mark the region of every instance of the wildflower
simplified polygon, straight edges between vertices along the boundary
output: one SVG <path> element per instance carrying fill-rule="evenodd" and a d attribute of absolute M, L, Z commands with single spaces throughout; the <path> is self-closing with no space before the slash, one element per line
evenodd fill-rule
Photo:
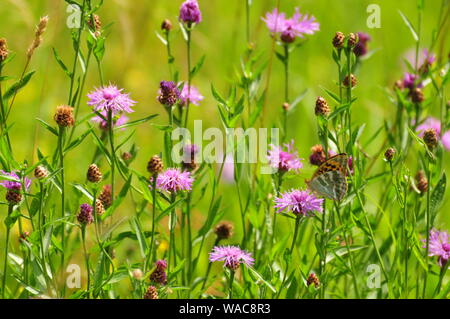
<path fill-rule="evenodd" d="M 183 151 L 184 157 L 183 155 L 183 160 L 187 162 L 187 161 L 191 161 L 195 159 L 196 153 L 197 155 L 199 151 L 199 147 L 197 145 L 193 144 L 187 144 L 183 146 Z"/>
<path fill-rule="evenodd" d="M 367 54 L 368 49 L 367 46 L 367 41 L 368 43 L 371 39 L 371 37 L 367 34 L 362 32 L 358 32 L 358 41 L 353 49 L 354 54 L 358 57 L 361 57 Z"/>
<path fill-rule="evenodd" d="M 93 19 L 89 18 L 88 23 L 89 27 L 94 30 L 94 34 L 97 39 L 101 34 L 101 30 L 102 24 L 99 16 L 95 14 L 93 14 Z"/>
<path fill-rule="evenodd" d="M 394 148 L 389 148 L 385 151 L 384 156 L 386 160 L 386 161 L 390 162 L 392 161 L 394 157 L 396 152 Z"/>
<path fill-rule="evenodd" d="M 180 10 L 179 19 L 188 25 L 201 23 L 200 22 L 202 21 L 202 16 L 197 0 L 187 0 L 181 5 Z"/>
<path fill-rule="evenodd" d="M 122 159 L 126 162 L 128 162 L 132 160 L 133 159 L 133 155 L 129 152 L 123 152 L 121 156 Z"/>
<path fill-rule="evenodd" d="M 294 148 L 294 142 L 293 140 L 288 144 L 283 144 L 287 151 L 284 151 L 282 147 L 273 145 L 273 144 L 269 145 L 271 149 L 269 150 L 268 155 L 269 165 L 283 172 L 291 171 L 295 171 L 300 169 L 304 166 L 301 162 L 302 159 L 298 157 L 298 153 Z"/>
<path fill-rule="evenodd" d="M 230 238 L 232 236 L 233 232 L 233 226 L 230 222 L 222 221 L 214 228 L 214 232 L 219 240 L 226 239 Z"/>
<path fill-rule="evenodd" d="M 441 267 L 445 267 L 447 263 L 450 258 L 450 245 L 449 236 L 448 232 L 441 232 L 434 229 L 430 231 L 429 238 L 429 247 L 428 256 L 438 256 L 438 262 Z M 426 248 L 425 244 L 422 248 Z M 427 240 L 422 240 L 425 242 Z"/>
<path fill-rule="evenodd" d="M 0 63 L 4 61 L 8 56 L 9 53 L 8 52 L 7 42 L 6 39 L 2 38 L 0 38 Z"/>
<path fill-rule="evenodd" d="M 426 193 L 428 190 L 428 180 L 425 174 L 421 169 L 420 171 L 418 171 L 415 177 L 416 183 L 417 188 L 420 192 L 422 194 Z"/>
<path fill-rule="evenodd" d="M 171 193 L 175 193 L 180 191 L 191 190 L 193 181 L 190 172 L 186 171 L 182 172 L 177 168 L 170 168 L 165 171 L 156 177 L 156 187 L 161 191 L 166 191 Z"/>
<path fill-rule="evenodd" d="M 287 102 L 284 102 L 282 105 L 282 107 L 284 111 L 288 111 L 290 106 L 291 105 Z"/>
<path fill-rule="evenodd" d="M 200 93 L 197 88 L 191 85 L 189 88 L 189 85 L 185 84 L 182 89 L 180 96 L 180 105 L 185 106 L 189 103 L 188 102 L 198 106 L 200 101 L 202 101 L 204 98 Z"/>
<path fill-rule="evenodd" d="M 47 17 L 49 16 L 45 16 L 40 19 L 39 23 L 36 28 L 35 35 L 35 37 L 30 47 L 28 48 L 27 55 L 28 58 L 32 58 L 31 57 L 36 49 L 40 46 L 43 40 L 42 37 L 46 29 L 49 18 Z"/>
<path fill-rule="evenodd" d="M 430 68 L 432 65 L 436 60 L 436 56 L 432 53 L 430 52 L 426 49 L 424 49 L 422 58 L 423 60 L 420 67 L 419 66 L 419 71 L 422 73 L 428 73 Z"/>
<path fill-rule="evenodd" d="M 450 150 L 450 131 L 445 132 L 442 136 L 442 143 L 444 147 L 446 150 Z"/>
<path fill-rule="evenodd" d="M 350 84 L 351 86 L 352 87 L 356 86 L 357 82 L 357 81 L 356 77 L 352 74 L 350 74 L 350 81 L 349 78 L 348 74 L 345 78 L 344 77 L 343 84 L 346 87 L 348 87 Z"/>
<path fill-rule="evenodd" d="M 161 29 L 167 32 L 169 32 L 172 28 L 173 27 L 171 21 L 167 19 L 166 19 L 162 22 L 161 27 Z"/>
<path fill-rule="evenodd" d="M 158 260 L 155 264 L 156 268 L 155 269 L 150 275 L 150 280 L 155 283 L 159 284 L 164 285 L 167 283 L 167 276 L 165 271 L 167 268 L 167 262 L 164 260 Z"/>
<path fill-rule="evenodd" d="M 0 185 L 7 189 L 6 195 L 5 197 L 7 202 L 11 205 L 15 205 L 19 204 L 22 200 L 22 188 L 24 188 L 26 193 L 28 191 L 31 185 L 31 180 L 25 177 L 23 183 L 20 178 L 15 171 L 10 172 L 6 172 L 0 169 L 0 173 L 4 176 L 11 178 L 9 179 L 3 180 Z"/>
<path fill-rule="evenodd" d="M 89 182 L 96 183 L 100 182 L 102 179 L 102 174 L 100 170 L 96 164 L 91 164 L 88 169 L 87 174 L 87 178 Z"/>
<path fill-rule="evenodd" d="M 42 179 L 48 177 L 49 173 L 47 169 L 44 166 L 40 165 L 35 168 L 34 173 L 35 178 L 40 179 Z"/>
<path fill-rule="evenodd" d="M 326 161 L 326 155 L 322 145 L 318 144 L 316 145 L 314 145 L 311 149 L 311 154 L 309 158 L 310 164 L 317 166 L 319 166 Z"/>
<path fill-rule="evenodd" d="M 311 273 L 308 277 L 307 280 L 307 284 L 308 288 L 311 284 L 314 284 L 314 287 L 317 288 L 320 286 L 320 282 L 319 279 L 315 273 Z"/>
<path fill-rule="evenodd" d="M 171 107 L 177 103 L 180 98 L 181 93 L 180 92 L 175 83 L 171 81 L 161 81 L 160 83 L 160 87 L 158 99 L 159 102 L 167 107 Z"/>
<path fill-rule="evenodd" d="M 275 9 L 271 12 L 266 13 L 266 17 L 261 19 L 266 23 L 269 30 L 272 34 L 280 34 L 280 39 L 285 43 L 290 43 L 294 41 L 297 37 L 302 38 L 304 37 L 304 34 L 312 34 L 319 30 L 320 25 L 316 21 L 314 16 L 301 15 L 298 8 L 296 8 L 293 16 L 289 19 L 285 19 L 285 13 L 278 13 L 278 9 Z"/>
<path fill-rule="evenodd" d="M 328 116 L 331 110 L 327 102 L 324 98 L 319 96 L 316 101 L 315 112 L 316 115 Z"/>
<path fill-rule="evenodd" d="M 131 100 L 128 93 L 122 93 L 123 89 L 116 88 L 117 86 L 110 84 L 109 86 L 105 86 L 98 88 L 87 95 L 89 99 L 88 105 L 93 107 L 95 111 L 100 112 L 104 111 L 108 112 L 112 112 L 113 115 L 116 115 L 122 112 L 128 113 L 132 113 L 134 111 L 130 108 L 137 102 Z"/>
<path fill-rule="evenodd" d="M 332 42 L 333 46 L 337 49 L 339 49 L 343 48 L 345 37 L 345 35 L 341 32 L 336 32 L 335 36 L 333 38 Z"/>
<path fill-rule="evenodd" d="M 109 208 L 112 204 L 112 189 L 111 185 L 104 185 L 100 194 L 99 195 L 98 199 L 102 202 L 103 206 L 105 209 Z"/>
<path fill-rule="evenodd" d="M 438 137 L 436 132 L 435 129 L 431 128 L 426 130 L 425 130 L 423 135 L 423 139 L 429 150 L 432 150 L 437 147 L 438 143 Z"/>
<path fill-rule="evenodd" d="M 421 83 L 416 83 L 417 77 L 415 74 L 407 73 L 405 73 L 404 76 L 403 83 L 403 87 L 409 89 L 411 92 L 414 88 L 418 87 L 419 88 L 423 87 Z"/>
<path fill-rule="evenodd" d="M 77 219 L 80 224 L 84 226 L 87 225 L 91 224 L 94 220 L 93 213 L 93 207 L 88 204 L 85 203 L 80 206 L 80 210 L 77 216 Z"/>
<path fill-rule="evenodd" d="M 209 257 L 210 262 L 220 261 L 224 261 L 224 266 L 234 271 L 238 268 L 241 263 L 249 267 L 254 264 L 254 260 L 251 256 L 251 254 L 247 252 L 242 250 L 236 246 L 215 246 L 210 254 L 210 259 Z"/>
<path fill-rule="evenodd" d="M 69 106 L 63 105 L 57 107 L 54 117 L 55 122 L 57 123 L 59 127 L 66 127 L 73 126 L 75 122 L 73 114 L 73 108 Z"/>
<path fill-rule="evenodd" d="M 158 299 L 158 293 L 157 288 L 153 286 L 149 286 L 145 294 L 144 295 L 143 299 Z"/>
<path fill-rule="evenodd" d="M 102 215 L 105 211 L 104 205 L 103 204 L 101 200 L 100 199 L 96 199 L 96 204 L 95 206 L 96 210 L 96 214 L 98 215 Z"/>
<path fill-rule="evenodd" d="M 274 199 L 275 203 L 274 207 L 278 209 L 277 212 L 280 212 L 284 210 L 287 210 L 291 212 L 295 215 L 311 216 L 316 212 L 322 212 L 323 208 L 322 209 L 323 200 L 322 198 L 318 198 L 312 193 L 308 190 L 293 190 L 283 193 Z"/>
<path fill-rule="evenodd" d="M 417 135 L 423 139 L 424 133 L 427 129 L 434 129 L 438 136 L 441 132 L 441 121 L 433 117 L 428 117 L 423 123 L 417 126 L 416 131 L 416 132 L 420 133 Z"/>
<path fill-rule="evenodd" d="M 147 171 L 153 175 L 158 174 L 162 172 L 164 168 L 164 165 L 161 159 L 158 155 L 154 155 L 149 161 L 147 165 Z"/>
<path fill-rule="evenodd" d="M 352 33 L 350 33 L 347 37 L 347 44 L 349 48 L 354 48 L 356 45 L 358 38 L 356 34 Z"/>
<path fill-rule="evenodd" d="M 101 130 L 108 130 L 108 120 L 107 122 L 108 116 L 108 111 L 104 110 L 104 111 L 100 112 L 101 116 L 97 115 L 91 119 L 93 120 L 91 121 L 98 123 Z M 120 114 L 114 114 L 112 118 L 113 126 L 114 127 L 118 127 L 123 125 L 127 123 L 129 119 L 128 117 L 123 114 L 119 113 Z"/>
<path fill-rule="evenodd" d="M 410 91 L 411 100 L 415 103 L 419 103 L 423 102 L 424 98 L 424 95 L 421 89 L 419 88 L 414 88 L 414 89 Z"/>

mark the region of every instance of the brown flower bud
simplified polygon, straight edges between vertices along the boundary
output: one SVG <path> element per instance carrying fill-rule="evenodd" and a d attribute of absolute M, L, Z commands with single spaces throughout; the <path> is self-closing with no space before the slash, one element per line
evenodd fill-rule
<path fill-rule="evenodd" d="M 348 75 L 344 78 L 343 83 L 344 86 L 347 87 L 351 84 L 351 88 L 352 87 L 356 86 L 357 82 L 357 81 L 356 77 L 352 74 L 350 76 L 350 80 L 349 82 L 349 77 Z"/>
<path fill-rule="evenodd" d="M 289 103 L 285 102 L 282 106 L 283 110 L 288 111 L 290 106 Z"/>
<path fill-rule="evenodd" d="M 32 58 L 31 57 L 36 49 L 40 46 L 43 40 L 43 38 L 42 37 L 46 29 L 49 20 L 48 16 L 46 16 L 41 18 L 38 25 L 36 26 L 35 37 L 32 43 L 28 49 L 27 54 L 28 58 Z"/>
<path fill-rule="evenodd" d="M 147 165 L 147 171 L 153 175 L 158 174 L 162 172 L 164 168 L 164 165 L 161 159 L 158 155 L 154 155 L 149 161 Z"/>
<path fill-rule="evenodd" d="M 415 103 L 419 103 L 423 102 L 424 98 L 424 96 L 423 91 L 419 88 L 415 88 L 410 92 L 411 98 L 411 100 Z"/>
<path fill-rule="evenodd" d="M 421 169 L 420 171 L 418 171 L 415 177 L 416 183 L 417 188 L 420 192 L 422 194 L 426 193 L 428 190 L 428 180 L 425 174 Z"/>
<path fill-rule="evenodd" d="M 354 48 L 358 41 L 358 38 L 356 34 L 352 33 L 351 32 L 348 36 L 347 44 L 349 48 Z"/>
<path fill-rule="evenodd" d="M 22 200 L 22 195 L 18 190 L 12 189 L 8 189 L 8 190 L 6 193 L 6 201 L 11 205 L 15 205 L 21 202 Z"/>
<path fill-rule="evenodd" d="M 98 215 L 102 215 L 105 211 L 104 205 L 103 204 L 101 200 L 100 199 L 96 199 L 96 203 L 95 208 L 97 216 Z"/>
<path fill-rule="evenodd" d="M 423 138 L 423 139 L 429 150 L 433 150 L 438 144 L 438 138 L 435 129 L 431 128 L 424 131 Z"/>
<path fill-rule="evenodd" d="M 333 46 L 337 49 L 339 49 L 343 48 L 344 44 L 345 36 L 342 32 L 336 32 L 335 36 L 333 38 L 332 42 Z"/>
<path fill-rule="evenodd" d="M 385 151 L 384 155 L 386 160 L 390 162 L 394 157 L 396 152 L 394 148 L 389 148 Z"/>
<path fill-rule="evenodd" d="M 308 276 L 307 281 L 307 285 L 308 287 L 313 284 L 314 284 L 314 287 L 317 288 L 320 286 L 320 282 L 319 279 L 315 273 L 312 273 Z"/>
<path fill-rule="evenodd" d="M 7 43 L 6 39 L 2 38 L 0 38 L 0 62 L 5 61 L 8 56 L 8 50 Z"/>
<path fill-rule="evenodd" d="M 73 108 L 69 106 L 63 105 L 57 107 L 54 117 L 55 122 L 61 127 L 66 127 L 73 126 L 74 124 Z"/>
<path fill-rule="evenodd" d="M 157 288 L 153 286 L 149 286 L 145 294 L 144 295 L 143 299 L 158 299 L 158 293 Z"/>
<path fill-rule="evenodd" d="M 130 161 L 133 157 L 131 153 L 129 152 L 124 152 L 122 155 L 122 159 L 126 162 Z"/>
<path fill-rule="evenodd" d="M 167 19 L 166 19 L 162 22 L 161 27 L 161 29 L 165 31 L 169 32 L 172 28 L 173 27 L 171 21 Z"/>
<path fill-rule="evenodd" d="M 112 189 L 111 185 L 104 185 L 100 194 L 98 198 L 102 203 L 104 208 L 106 209 L 110 207 L 112 204 Z"/>
<path fill-rule="evenodd" d="M 328 116 L 330 112 L 330 108 L 327 102 L 324 98 L 319 96 L 316 101 L 315 110 L 315 114 L 317 115 Z"/>
<path fill-rule="evenodd" d="M 144 275 L 141 269 L 134 269 L 132 272 L 133 279 L 134 278 L 138 280 L 141 280 L 142 279 Z"/>
<path fill-rule="evenodd" d="M 87 178 L 89 182 L 96 183 L 100 182 L 102 179 L 102 174 L 100 170 L 96 164 L 91 164 L 88 169 L 87 174 Z"/>
<path fill-rule="evenodd" d="M 324 150 L 322 145 L 318 144 L 316 145 L 314 145 L 311 149 L 311 154 L 309 158 L 310 163 L 313 165 L 319 166 L 326 161 L 326 154 Z"/>
<path fill-rule="evenodd" d="M 42 179 L 48 177 L 49 173 L 47 169 L 44 166 L 40 165 L 35 168 L 34 173 L 35 178 L 40 179 Z"/>
<path fill-rule="evenodd" d="M 223 240 L 221 239 L 226 239 L 230 238 L 233 234 L 233 227 L 232 223 L 226 221 L 222 221 L 215 227 L 214 232 L 218 238 L 218 239 Z"/>
<path fill-rule="evenodd" d="M 394 84 L 394 89 L 396 88 L 400 90 L 403 90 L 404 89 L 404 85 L 402 80 L 397 80 Z"/>

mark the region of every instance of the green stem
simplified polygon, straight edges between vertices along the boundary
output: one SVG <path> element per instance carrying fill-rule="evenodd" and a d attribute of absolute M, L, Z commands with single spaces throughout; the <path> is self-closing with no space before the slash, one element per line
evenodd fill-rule
<path fill-rule="evenodd" d="M 428 157 L 427 168 L 428 187 L 426 202 L 426 248 L 425 257 L 427 262 L 426 265 L 427 270 L 425 271 L 424 278 L 423 293 L 422 297 L 425 298 L 426 292 L 427 283 L 429 268 L 428 258 L 429 252 L 429 241 L 431 225 L 430 224 L 431 220 L 430 211 L 430 198 L 432 178 L 431 169 L 431 161 Z"/>
<path fill-rule="evenodd" d="M 64 126 L 59 128 L 58 143 L 58 150 L 60 163 L 61 173 L 61 220 L 61 245 L 62 249 L 61 256 L 61 271 L 63 272 L 64 266 L 65 252 L 64 254 L 65 248 L 64 250 L 65 244 L 65 225 L 64 221 L 65 215 L 65 182 L 64 159 L 64 136 L 65 130 Z"/>
<path fill-rule="evenodd" d="M 204 289 L 208 280 L 209 276 L 211 270 L 212 262 L 208 262 L 208 265 L 207 270 L 205 276 L 205 278 L 203 282 L 201 290 L 205 290 Z M 220 238 L 218 237 L 217 236 L 213 246 L 214 247 L 218 246 L 218 245 L 220 242 Z"/>
<path fill-rule="evenodd" d="M 235 271 L 230 269 L 230 273 L 229 290 L 229 299 L 230 299 L 234 298 L 232 297 L 233 289 L 233 284 L 235 275 Z"/>
<path fill-rule="evenodd" d="M 82 225 L 81 230 L 82 240 L 83 248 L 85 259 L 86 266 L 87 272 L 87 289 L 86 287 L 87 296 L 88 300 L 90 297 L 90 271 L 89 260 L 89 256 L 87 252 L 86 245 L 86 238 L 85 240 L 86 234 L 86 225 Z"/>
<path fill-rule="evenodd" d="M 3 272 L 2 287 L 2 299 L 5 299 L 5 295 L 7 272 L 7 268 L 8 252 L 9 246 L 10 232 L 11 228 L 9 224 L 5 226 L 7 227 L 6 235 L 5 249 L 4 264 Z M 11 205 L 8 205 L 8 216 L 7 214 L 8 218 L 12 212 L 13 208 L 13 204 L 9 204 Z"/>
<path fill-rule="evenodd" d="M 190 104 L 190 99 L 191 83 L 192 79 L 191 74 L 191 32 L 190 27 L 188 27 L 187 32 L 187 58 L 188 78 L 188 96 L 186 100 L 186 106 L 185 104 L 186 110 L 186 115 L 185 120 L 184 127 L 187 127 L 188 121 L 189 112 Z M 182 121 L 181 117 L 180 119 L 180 123 Z"/>

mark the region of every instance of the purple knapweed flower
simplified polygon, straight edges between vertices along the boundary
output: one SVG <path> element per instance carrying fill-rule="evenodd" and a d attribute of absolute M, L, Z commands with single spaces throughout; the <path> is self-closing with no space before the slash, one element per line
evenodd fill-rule
<path fill-rule="evenodd" d="M 9 190 L 15 190 L 17 191 L 22 189 L 22 182 L 19 177 L 15 171 L 10 172 L 6 172 L 0 169 L 0 173 L 5 176 L 9 177 L 15 180 L 9 180 L 7 179 L 0 182 L 0 185 L 4 187 Z M 26 191 L 28 191 L 31 185 L 31 180 L 25 176 L 24 181 L 24 186 Z"/>
<path fill-rule="evenodd" d="M 371 39 L 371 37 L 367 34 L 362 32 L 358 32 L 358 41 L 353 50 L 354 54 L 358 57 L 365 56 L 363 55 L 367 54 L 368 48 L 368 43 Z"/>
<path fill-rule="evenodd" d="M 243 264 L 250 267 L 254 264 L 254 259 L 252 258 L 250 253 L 242 250 L 236 246 L 215 246 L 210 254 L 210 259 L 209 257 L 210 262 L 220 261 L 224 261 L 224 266 L 234 271 L 238 268 L 240 264 Z"/>
<path fill-rule="evenodd" d="M 165 191 L 167 192 L 174 193 L 187 190 L 188 191 L 192 189 L 193 179 L 189 171 L 181 171 L 177 168 L 170 168 L 165 171 L 157 176 L 156 183 L 156 188 L 161 191 Z"/>
<path fill-rule="evenodd" d="M 191 85 L 189 90 L 189 85 L 185 84 L 182 89 L 180 96 L 180 105 L 184 106 L 188 103 L 187 102 L 189 98 L 189 103 L 191 103 L 197 106 L 199 105 L 199 102 L 203 100 L 205 96 L 202 96 L 197 88 Z"/>
<path fill-rule="evenodd" d="M 130 108 L 137 102 L 131 100 L 128 93 L 122 93 L 123 89 L 119 89 L 114 85 L 107 86 L 101 87 L 92 92 L 87 95 L 89 99 L 88 105 L 93 106 L 95 111 L 101 112 L 105 111 L 107 112 L 111 112 L 115 115 L 122 112 L 128 113 L 135 112 Z"/>
<path fill-rule="evenodd" d="M 290 43 L 294 41 L 297 37 L 303 38 L 304 34 L 312 34 L 319 30 L 320 25 L 316 21 L 314 16 L 301 15 L 298 8 L 296 8 L 294 14 L 291 19 L 286 19 L 285 13 L 278 13 L 278 9 L 275 9 L 271 12 L 266 13 L 266 17 L 261 19 L 266 23 L 269 30 L 272 34 L 279 34 L 282 41 L 286 43 Z"/>
<path fill-rule="evenodd" d="M 296 215 L 311 216 L 316 212 L 322 212 L 323 210 L 322 206 L 323 202 L 323 198 L 318 198 L 312 193 L 308 190 L 291 190 L 291 191 L 280 194 L 280 196 L 274 199 L 275 205 L 274 207 L 278 209 L 277 212 L 280 212 L 284 210 L 291 212 Z"/>
<path fill-rule="evenodd" d="M 166 272 L 167 266 L 167 262 L 164 260 L 158 260 L 155 264 L 156 268 L 154 270 L 150 275 L 150 281 L 158 284 L 165 285 L 167 282 L 167 276 Z"/>
<path fill-rule="evenodd" d="M 183 146 L 183 162 L 188 163 L 189 163 L 194 160 L 200 149 L 196 144 L 187 144 Z"/>
<path fill-rule="evenodd" d="M 422 138 L 425 131 L 429 129 L 434 129 L 438 137 L 439 135 L 440 137 L 441 127 L 441 121 L 433 117 L 428 117 L 423 123 L 417 126 L 416 131 L 416 132 L 420 133 L 417 135 Z"/>
<path fill-rule="evenodd" d="M 441 232 L 434 229 L 430 231 L 429 238 L 429 247 L 428 256 L 438 256 L 438 262 L 441 267 L 445 266 L 450 258 L 450 245 L 449 236 L 448 232 Z M 426 244 L 422 247 L 426 249 Z M 425 239 L 421 240 L 426 243 Z"/>
<path fill-rule="evenodd" d="M 202 20 L 202 15 L 197 0 L 188 0 L 184 2 L 183 2 L 180 8 L 179 19 L 183 22 L 189 25 L 194 23 L 197 24 L 201 22 Z"/>
<path fill-rule="evenodd" d="M 158 100 L 160 103 L 168 107 L 171 107 L 177 103 L 180 98 L 181 94 L 175 83 L 171 81 L 162 81 L 161 80 L 160 85 Z"/>
<path fill-rule="evenodd" d="M 82 225 L 86 225 L 91 224 L 94 220 L 93 211 L 93 207 L 90 205 L 86 203 L 80 205 L 80 210 L 77 216 L 77 218 L 78 222 Z"/>
<path fill-rule="evenodd" d="M 411 91 L 415 89 L 416 88 L 422 88 L 424 84 L 420 83 L 416 83 L 416 81 L 418 78 L 415 74 L 409 73 L 405 73 L 404 76 L 403 83 L 403 87 L 408 89 Z"/>
<path fill-rule="evenodd" d="M 92 118 L 92 121 L 98 123 L 100 128 L 103 130 L 107 130 L 108 128 L 108 124 L 107 120 L 108 116 L 107 111 L 103 111 L 99 113 L 101 113 L 102 117 L 98 115 Z M 129 119 L 128 117 L 123 114 L 113 115 L 113 125 L 114 127 L 118 127 L 127 123 Z"/>
<path fill-rule="evenodd" d="M 442 143 L 444 147 L 447 151 L 450 151 L 450 131 L 445 132 L 442 136 Z"/>
<path fill-rule="evenodd" d="M 302 159 L 298 157 L 298 153 L 294 147 L 294 142 L 293 140 L 288 144 L 284 144 L 285 149 L 284 151 L 282 147 L 273 145 L 273 144 L 269 145 L 270 149 L 267 156 L 269 163 L 269 165 L 283 172 L 292 171 L 296 171 L 302 168 L 304 166 L 301 162 Z"/>

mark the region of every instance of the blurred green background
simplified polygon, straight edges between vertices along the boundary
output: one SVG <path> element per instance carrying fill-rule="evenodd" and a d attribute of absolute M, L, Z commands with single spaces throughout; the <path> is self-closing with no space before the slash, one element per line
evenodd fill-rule
<path fill-rule="evenodd" d="M 414 47 L 413 37 L 400 17 L 399 9 L 416 24 L 417 16 L 415 1 L 364 0 L 281 0 L 281 9 L 290 16 L 298 5 L 302 13 L 313 14 L 320 24 L 320 32 L 307 37 L 308 41 L 291 55 L 291 81 L 290 94 L 293 98 L 308 88 L 308 94 L 289 119 L 290 134 L 295 140 L 301 156 L 307 160 L 311 146 L 318 143 L 313 103 L 318 95 L 326 96 L 321 86 L 334 90 L 337 70 L 331 56 L 332 51 L 331 40 L 337 30 L 346 33 L 360 31 L 368 33 L 372 38 L 368 49 L 378 51 L 359 68 L 358 85 L 353 94 L 359 98 L 353 107 L 355 123 L 367 123 L 363 142 L 378 129 L 385 119 L 393 119 L 396 110 L 385 94 L 385 88 L 392 88 L 394 82 L 403 76 L 405 69 L 403 59 Z M 25 53 L 33 38 L 35 26 L 41 16 L 48 15 L 50 19 L 43 43 L 33 58 L 31 68 L 38 71 L 29 85 L 18 96 L 9 122 L 14 124 L 11 133 L 16 159 L 32 161 L 34 139 L 45 154 L 50 154 L 56 146 L 56 139 L 37 123 L 37 116 L 51 123 L 56 105 L 67 103 L 69 81 L 53 57 L 52 48 L 56 49 L 65 63 L 71 65 L 73 57 L 70 35 L 71 31 L 66 25 L 68 4 L 62 0 L 3 0 L 0 9 L 0 37 L 7 38 L 10 50 L 18 54 L 4 72 L 9 75 L 19 76 L 25 62 Z M 124 0 L 106 0 L 102 8 L 98 13 L 104 25 L 113 23 L 108 36 L 103 64 L 105 80 L 124 88 L 137 103 L 130 119 L 137 119 L 156 113 L 161 113 L 155 122 L 166 124 L 166 115 L 156 98 L 159 81 L 169 79 L 166 50 L 154 32 L 159 31 L 162 20 L 168 18 L 174 23 L 172 43 L 176 66 L 184 80 L 186 75 L 185 43 L 176 21 L 181 1 L 155 0 L 140 1 Z M 189 120 L 202 119 L 204 128 L 213 126 L 221 128 L 218 112 L 210 91 L 211 82 L 223 93 L 229 88 L 246 47 L 245 30 L 245 0 L 199 0 L 204 19 L 193 31 L 193 62 L 206 53 L 205 64 L 193 83 L 205 97 L 199 107 L 192 106 Z M 271 38 L 261 17 L 276 6 L 276 0 L 254 0 L 251 9 L 251 37 L 256 49 L 267 60 L 270 54 Z M 131 167 L 144 173 L 149 156 L 163 151 L 162 133 L 147 123 L 137 127 L 134 141 L 140 150 Z M 68 182 L 83 182 L 86 169 L 90 163 L 94 143 L 90 137 L 67 158 Z M 283 65 L 274 58 L 270 90 L 266 106 L 268 119 L 276 119 L 283 101 Z M 429 45 L 441 1 L 425 1 L 422 30 L 423 48 Z M 378 4 L 381 9 L 381 29 L 368 29 L 366 22 L 368 15 L 366 9 L 369 4 Z M 449 204 L 447 200 L 441 211 L 438 226 L 443 229 L 450 229 Z M 94 63 L 89 73 L 84 96 L 100 82 Z M 239 221 L 237 203 L 229 201 L 225 217 L 229 220 Z M 309 176 L 313 169 L 310 165 L 297 177 L 289 182 L 294 186 L 303 185 L 303 179 Z M 386 136 L 380 135 L 379 140 L 366 150 L 369 155 L 374 155 Z M 447 41 L 436 54 L 446 57 L 449 51 L 448 34 Z M 235 198 L 235 190 L 230 186 L 223 186 L 228 198 Z M 88 114 L 91 109 L 83 102 L 80 112 L 81 116 Z M 383 170 L 385 164 L 380 157 L 374 172 Z M 414 175 L 419 164 L 412 159 L 409 166 Z M 130 214 L 127 204 L 119 208 L 122 215 Z M 378 183 L 371 187 L 376 196 L 377 190 L 386 186 Z M 438 108 L 435 102 L 429 112 L 438 116 Z M 196 210 L 200 211 L 209 203 L 205 199 Z M 435 93 L 428 87 L 425 91 L 426 96 Z"/>

